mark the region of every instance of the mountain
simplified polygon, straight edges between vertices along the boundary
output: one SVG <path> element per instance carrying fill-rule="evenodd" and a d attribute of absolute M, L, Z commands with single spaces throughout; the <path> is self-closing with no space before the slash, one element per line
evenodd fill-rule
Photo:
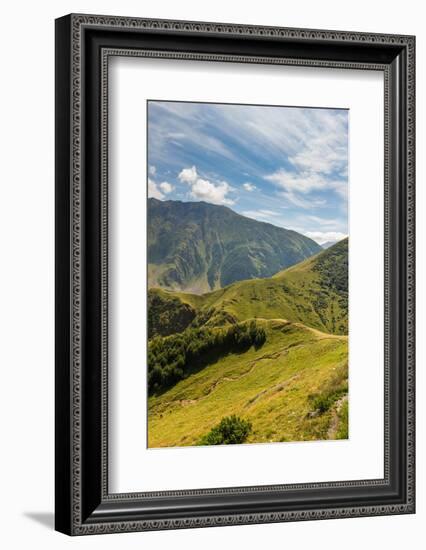
<path fill-rule="evenodd" d="M 245 217 L 226 207 L 200 202 L 160 201 L 151 197 L 148 201 L 148 273 L 149 287 L 158 287 L 201 294 L 213 290 L 220 289 L 237 281 L 268 277 L 313 255 L 321 250 L 320 246 L 312 240 L 296 232 Z"/>
<path fill-rule="evenodd" d="M 152 297 L 155 293 L 157 300 L 168 301 L 169 316 L 177 306 L 172 304 L 172 300 L 177 300 L 176 304 L 185 304 L 192 312 L 192 318 L 188 325 L 197 326 L 220 326 L 250 319 L 285 319 L 293 322 L 297 322 L 328 333 L 345 335 L 348 331 L 348 239 L 346 238 L 333 246 L 269 278 L 240 281 L 216 291 L 200 295 L 152 289 L 148 292 Z"/>
<path fill-rule="evenodd" d="M 320 246 L 324 249 L 326 249 L 332 246 L 338 242 L 339 241 L 328 241 L 324 243 Z"/>
<path fill-rule="evenodd" d="M 183 446 L 205 444 L 206 436 L 231 415 L 250 425 L 246 443 L 335 439 L 348 439 L 348 238 L 333 246 L 269 278 L 238 281 L 222 289 L 200 295 L 155 288 L 148 291 L 149 308 L 148 383 L 148 447 Z"/>

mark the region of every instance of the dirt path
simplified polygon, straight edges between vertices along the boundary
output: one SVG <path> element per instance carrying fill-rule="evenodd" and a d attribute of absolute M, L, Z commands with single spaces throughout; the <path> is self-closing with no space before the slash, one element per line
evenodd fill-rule
<path fill-rule="evenodd" d="M 225 382 L 235 382 L 251 374 L 253 370 L 257 367 L 260 361 L 268 359 L 276 359 L 283 355 L 287 355 L 288 351 L 304 345 L 305 344 L 291 344 L 275 352 L 264 354 L 261 356 L 248 362 L 248 369 L 236 377 L 224 376 L 214 381 L 205 392 L 205 395 L 191 399 L 178 399 L 159 403 L 152 411 L 153 413 L 158 406 L 158 412 L 163 411 L 166 406 L 173 405 L 180 405 L 184 407 L 194 404 L 202 400 L 207 399 L 216 388 Z M 268 388 L 260 393 L 265 393 L 271 390 L 281 391 L 294 377 L 293 376 L 290 380 L 281 382 L 272 388 Z M 281 385 L 283 387 L 277 390 Z M 258 398 L 259 394 L 255 397 Z"/>
<path fill-rule="evenodd" d="M 293 324 L 302 328 L 304 328 L 308 330 L 314 334 L 320 339 L 336 339 L 345 340 L 349 339 L 347 335 L 342 335 L 327 333 L 323 332 L 319 330 L 300 323 L 295 322 Z"/>
<path fill-rule="evenodd" d="M 291 383 L 300 378 L 300 374 L 296 374 L 288 379 L 263 390 L 248 400 L 244 407 L 244 408 L 248 408 L 260 398 L 267 394 L 275 394 L 280 392 L 286 389 Z"/>
<path fill-rule="evenodd" d="M 348 400 L 348 396 L 346 394 L 336 402 L 333 408 L 332 412 L 332 416 L 331 420 L 327 434 L 327 439 L 332 439 L 330 440 L 336 439 L 336 435 L 338 430 L 339 424 L 339 413 L 344 403 Z"/>
<path fill-rule="evenodd" d="M 292 324 L 300 328 L 309 330 L 311 332 L 320 339 L 336 339 L 347 340 L 349 336 L 343 335 L 335 334 L 324 332 L 304 324 L 300 322 L 294 321 L 290 321 L 286 319 L 278 318 L 267 319 L 265 318 L 257 318 L 253 320 L 260 321 L 266 321 L 279 322 L 283 324 L 283 325 L 287 325 Z"/>
<path fill-rule="evenodd" d="M 278 351 L 264 354 L 253 360 L 249 361 L 247 370 L 236 377 L 225 376 L 212 382 L 205 395 L 192 399 L 179 399 L 158 403 L 152 411 L 155 415 L 155 409 L 162 412 L 164 408 L 170 405 L 180 405 L 184 407 L 192 405 L 201 400 L 207 399 L 221 384 L 228 382 L 235 382 L 251 374 L 260 361 L 267 359 L 277 359 L 282 356 L 286 355 L 292 350 L 305 346 L 307 342 L 301 344 L 295 343 L 285 346 Z M 338 339 L 343 340 L 349 338 L 344 335 L 336 335 L 322 332 L 319 330 L 302 324 L 297 322 L 291 322 L 285 319 L 278 318 L 276 319 L 268 319 L 270 321 L 278 322 L 284 325 L 293 324 L 296 326 L 309 330 L 315 337 L 322 340 L 329 339 Z M 333 413 L 333 417 L 330 426 L 328 439 L 334 439 L 333 435 L 337 431 L 338 419 L 337 413 L 343 402 L 343 397 L 335 406 Z M 273 388 L 268 388 L 256 395 L 253 402 L 259 398 L 262 394 L 269 392 L 274 389 L 280 391 L 292 380 L 280 382 Z M 261 318 L 255 320 L 266 321 L 267 319 Z M 246 406 L 251 404 L 250 400 Z"/>

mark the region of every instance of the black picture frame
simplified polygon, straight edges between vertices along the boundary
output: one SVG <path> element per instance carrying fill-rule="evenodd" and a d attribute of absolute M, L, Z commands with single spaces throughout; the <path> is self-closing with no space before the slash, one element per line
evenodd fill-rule
<path fill-rule="evenodd" d="M 56 530 L 71 535 L 77 535 L 210 526 L 415 513 L 414 403 L 414 290 L 415 38 L 411 36 L 271 27 L 72 14 L 56 20 L 56 446 Z M 384 397 L 385 406 L 384 479 L 371 480 L 217 489 L 121 494 L 108 494 L 107 445 L 107 406 L 108 398 L 107 361 L 107 168 L 105 146 L 108 109 L 106 86 L 108 59 L 110 55 L 121 55 L 254 63 L 270 63 L 383 71 L 385 84 L 385 183 L 385 374 Z"/>

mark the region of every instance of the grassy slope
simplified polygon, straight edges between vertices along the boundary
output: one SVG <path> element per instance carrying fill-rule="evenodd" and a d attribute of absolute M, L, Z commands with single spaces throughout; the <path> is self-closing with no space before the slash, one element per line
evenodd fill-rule
<path fill-rule="evenodd" d="M 193 445 L 226 415 L 236 414 L 251 421 L 254 426 L 247 442 L 295 441 L 334 438 L 347 432 L 347 420 L 345 426 L 339 425 L 345 416 L 338 413 L 339 400 L 322 414 L 315 413 L 310 395 L 319 395 L 336 390 L 347 392 L 347 337 L 325 334 L 300 324 L 278 320 L 258 321 L 267 330 L 267 340 L 263 347 L 257 351 L 253 348 L 242 354 L 230 354 L 211 365 L 181 381 L 160 396 L 154 396 L 149 399 L 149 447 L 158 447 Z"/>
<path fill-rule="evenodd" d="M 322 331 L 338 334 L 347 334 L 347 303 L 345 303 L 345 292 L 335 288 L 334 284 L 330 284 L 329 275 L 325 268 L 339 266 L 347 280 L 347 239 L 314 256 L 267 279 L 255 279 L 238 282 L 217 291 L 202 295 L 163 291 L 156 291 L 176 297 L 198 310 L 199 318 L 211 325 L 223 323 L 223 312 L 229 314 L 236 320 L 241 321 L 251 318 L 273 319 L 278 318 L 299 322 Z"/>
<path fill-rule="evenodd" d="M 237 282 L 223 289 L 203 295 L 170 292 L 158 289 L 152 290 L 165 301 L 176 298 L 196 311 L 195 323 L 220 326 L 232 319 L 238 322 L 254 318 L 267 330 L 267 342 L 257 352 L 253 347 L 243 354 L 230 354 L 181 381 L 160 396 L 154 396 L 149 399 L 149 445 L 153 447 L 193 445 L 225 416 L 236 414 L 251 421 L 254 427 L 247 442 L 285 441 L 346 438 L 348 430 L 347 370 L 347 267 L 347 239 L 336 245 L 270 278 Z M 330 408 L 319 414 L 312 396 L 325 396 L 331 404 Z"/>

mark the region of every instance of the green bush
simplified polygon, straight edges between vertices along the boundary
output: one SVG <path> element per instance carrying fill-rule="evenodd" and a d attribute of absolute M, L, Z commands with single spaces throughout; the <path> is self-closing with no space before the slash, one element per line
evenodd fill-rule
<path fill-rule="evenodd" d="M 200 439 L 198 443 L 200 445 L 215 445 L 238 444 L 244 443 L 250 433 L 252 426 L 250 422 L 234 415 L 228 417 L 224 417 L 218 425 L 214 427 L 211 431 Z"/>
<path fill-rule="evenodd" d="M 322 394 L 315 397 L 311 398 L 312 408 L 320 412 L 321 414 L 329 410 L 335 401 L 337 397 L 335 394 L 330 395 L 326 395 Z"/>
<path fill-rule="evenodd" d="M 193 370 L 201 368 L 218 357 L 228 353 L 244 351 L 253 345 L 257 349 L 263 345 L 266 340 L 266 332 L 262 327 L 258 327 L 254 320 L 250 324 L 244 323 L 232 325 L 223 329 L 214 329 L 206 327 L 198 328 L 188 328 L 184 332 L 166 337 L 158 336 L 149 341 L 148 350 L 148 391 L 150 395 L 163 390 L 175 384 Z"/>
<path fill-rule="evenodd" d="M 196 314 L 194 309 L 190 305 L 183 302 L 177 298 L 172 296 L 168 296 L 151 289 L 148 292 L 148 339 L 158 336 L 167 336 L 172 334 L 181 332 L 187 328 L 194 319 Z"/>
<path fill-rule="evenodd" d="M 334 404 L 340 398 L 348 393 L 348 365 L 346 362 L 336 368 L 336 369 L 333 375 L 320 389 L 319 393 L 312 394 L 308 397 L 310 405 L 313 411 L 317 411 L 322 414 L 328 411 Z"/>

